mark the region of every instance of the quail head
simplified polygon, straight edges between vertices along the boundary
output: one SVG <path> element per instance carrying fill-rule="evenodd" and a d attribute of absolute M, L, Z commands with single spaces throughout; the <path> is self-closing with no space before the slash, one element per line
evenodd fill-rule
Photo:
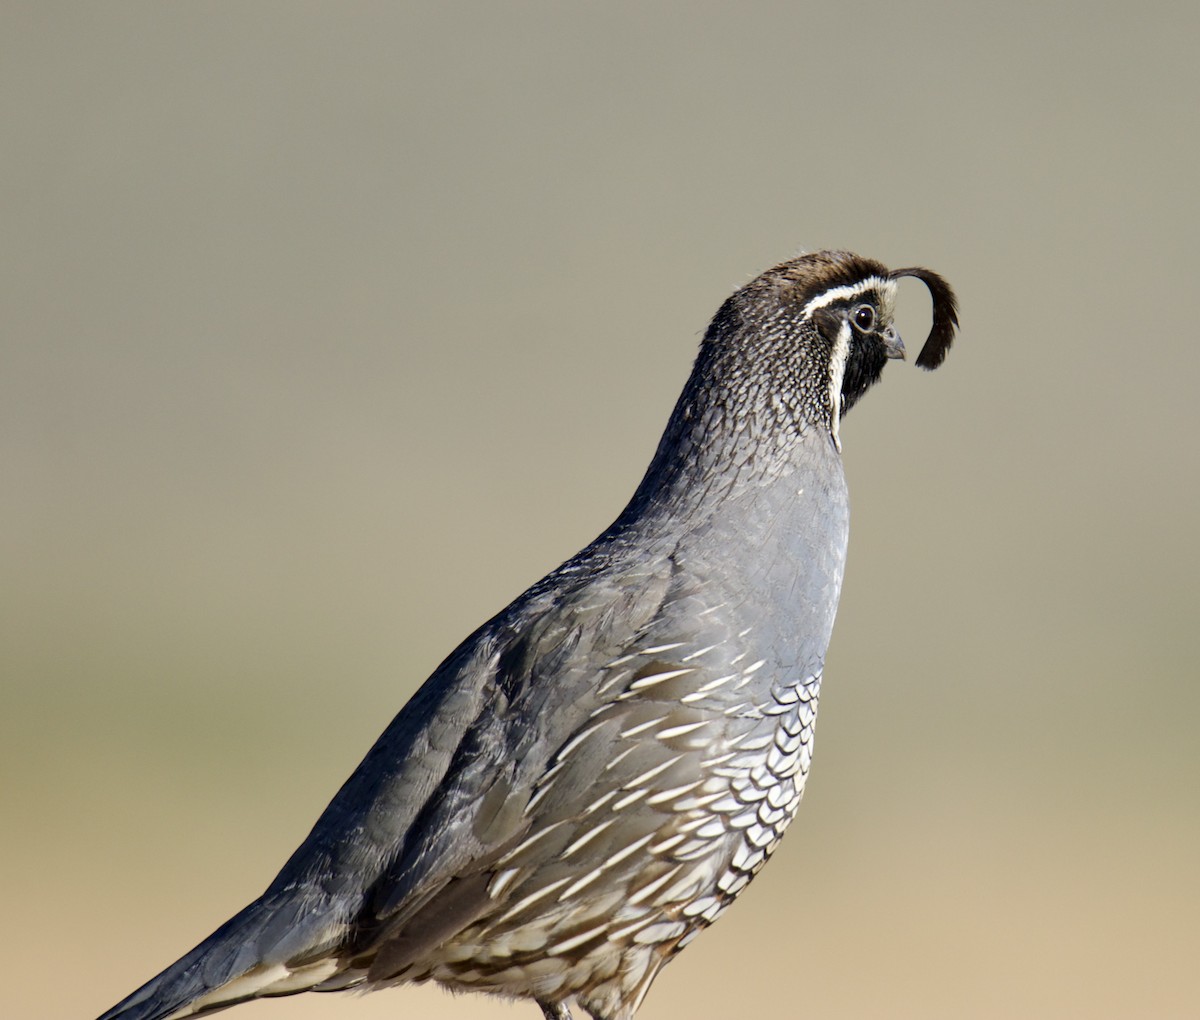
<path fill-rule="evenodd" d="M 717 311 L 648 470 L 626 508 L 602 535 L 465 638 L 400 711 L 263 894 L 190 952 L 103 1015 L 102 1020 L 174 1020 L 205 1015 L 253 998 L 434 981 L 452 989 L 534 1000 L 548 1019 L 567 1020 L 573 1002 L 599 1020 L 631 1020 L 662 966 L 728 907 L 768 859 L 798 808 L 810 762 L 822 670 L 842 581 L 849 519 L 838 432 L 842 417 L 905 349 L 893 325 L 893 301 L 900 278 L 917 277 L 933 294 L 933 327 L 916 360 L 925 369 L 941 365 L 957 328 L 956 298 L 943 278 L 922 268 L 895 270 L 845 251 L 824 251 L 783 262 L 740 288 Z"/>

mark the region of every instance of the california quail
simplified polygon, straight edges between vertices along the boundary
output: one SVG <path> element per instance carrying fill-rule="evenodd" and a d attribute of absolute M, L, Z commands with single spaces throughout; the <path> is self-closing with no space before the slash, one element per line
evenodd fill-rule
<path fill-rule="evenodd" d="M 404 706 L 263 895 L 172 966 L 102 1016 L 101 1020 L 160 1020 L 204 1015 L 252 998 L 428 981 L 538 1002 L 548 1020 L 567 1020 L 571 998 L 598 1020 L 630 1020 L 662 966 L 731 903 L 767 860 L 797 809 L 811 758 L 819 685 L 842 580 L 849 519 L 838 432 L 841 418 L 904 349 L 891 321 L 898 278 L 922 279 L 933 296 L 933 324 L 916 364 L 932 370 L 944 360 L 957 326 L 956 298 L 942 277 L 918 268 L 895 270 L 848 252 L 825 251 L 785 261 L 742 287 L 717 311 L 652 462 L 627 507 L 602 535 L 470 635 Z"/>

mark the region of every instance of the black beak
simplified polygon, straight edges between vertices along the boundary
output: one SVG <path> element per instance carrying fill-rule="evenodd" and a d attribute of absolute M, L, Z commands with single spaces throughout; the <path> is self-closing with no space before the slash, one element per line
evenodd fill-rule
<path fill-rule="evenodd" d="M 890 359 L 905 359 L 906 355 L 904 343 L 894 327 L 889 326 L 880 333 L 886 355 Z"/>

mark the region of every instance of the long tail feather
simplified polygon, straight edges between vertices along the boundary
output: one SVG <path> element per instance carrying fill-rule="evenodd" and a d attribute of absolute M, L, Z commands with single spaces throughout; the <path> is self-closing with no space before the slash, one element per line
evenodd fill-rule
<path fill-rule="evenodd" d="M 98 1020 L 182 1020 L 186 1017 L 201 1017 L 251 999 L 293 994 L 310 989 L 333 975 L 339 966 L 335 957 L 311 952 L 315 940 L 305 936 L 304 915 L 313 916 L 298 902 L 281 912 L 277 902 L 269 908 L 259 899 L 241 911 L 191 951 L 106 1012 Z M 303 963 L 290 962 L 298 958 L 308 957 Z M 290 927 L 283 923 L 288 919 L 296 923 Z"/>

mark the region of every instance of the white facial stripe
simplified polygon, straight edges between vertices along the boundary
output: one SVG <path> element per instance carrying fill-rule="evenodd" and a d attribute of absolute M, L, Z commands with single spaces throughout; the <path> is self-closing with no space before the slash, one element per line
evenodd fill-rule
<path fill-rule="evenodd" d="M 841 451 L 839 428 L 842 404 L 842 393 L 844 374 L 849 353 L 851 337 L 851 327 L 848 321 L 843 321 L 836 338 L 831 353 L 829 386 L 831 413 L 831 434 L 836 448 Z"/>
<path fill-rule="evenodd" d="M 896 287 L 895 280 L 872 276 L 853 284 L 832 288 L 813 298 L 803 309 L 802 318 L 809 318 L 817 310 L 837 301 L 847 301 L 872 290 L 878 290 L 885 302 L 890 304 L 894 299 Z"/>
<path fill-rule="evenodd" d="M 831 437 L 837 449 L 841 452 L 840 429 L 844 376 L 850 350 L 852 331 L 849 320 L 842 320 L 831 353 L 829 383 L 829 393 L 831 412 Z M 879 292 L 882 313 L 895 301 L 896 281 L 876 276 L 871 276 L 853 284 L 831 288 L 811 300 L 802 310 L 802 317 L 808 319 L 817 311 L 833 303 L 851 300 L 868 292 Z"/>

